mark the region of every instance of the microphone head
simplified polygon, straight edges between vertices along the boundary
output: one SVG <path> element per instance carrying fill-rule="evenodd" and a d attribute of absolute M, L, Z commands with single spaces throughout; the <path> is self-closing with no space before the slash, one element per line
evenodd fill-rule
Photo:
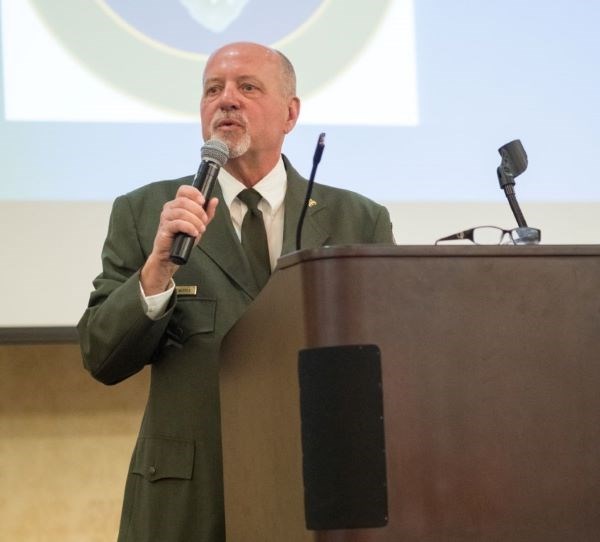
<path fill-rule="evenodd" d="M 229 158 L 229 150 L 227 145 L 218 139 L 210 139 L 201 147 L 201 159 L 204 161 L 210 161 L 216 163 L 219 167 L 223 167 Z"/>
<path fill-rule="evenodd" d="M 510 142 L 498 149 L 498 151 L 502 158 L 502 167 L 508 167 L 513 176 L 516 177 L 525 171 L 528 165 L 528 158 L 521 141 L 517 139 Z"/>

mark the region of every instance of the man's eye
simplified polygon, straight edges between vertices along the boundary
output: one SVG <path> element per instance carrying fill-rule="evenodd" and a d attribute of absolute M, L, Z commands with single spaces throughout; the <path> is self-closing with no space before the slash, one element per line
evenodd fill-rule
<path fill-rule="evenodd" d="M 254 90 L 255 90 L 256 87 L 254 85 L 247 83 L 242 85 L 242 90 L 246 92 L 250 92 Z"/>
<path fill-rule="evenodd" d="M 219 89 L 219 87 L 214 86 L 212 87 L 208 87 L 205 91 L 205 95 L 208 96 L 215 95 L 218 93 Z"/>

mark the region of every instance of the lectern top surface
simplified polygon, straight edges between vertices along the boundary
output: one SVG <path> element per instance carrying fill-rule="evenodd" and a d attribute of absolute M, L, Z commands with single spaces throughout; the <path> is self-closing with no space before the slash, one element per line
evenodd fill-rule
<path fill-rule="evenodd" d="M 371 245 L 352 245 L 326 246 L 314 249 L 306 249 L 290 253 L 279 259 L 278 268 L 283 269 L 305 261 L 339 258 L 372 257 L 512 257 L 571 257 L 575 256 L 588 257 L 600 257 L 600 245 L 541 245 L 521 246 L 509 245 L 491 246 L 469 245 L 448 246 L 418 245 Z"/>

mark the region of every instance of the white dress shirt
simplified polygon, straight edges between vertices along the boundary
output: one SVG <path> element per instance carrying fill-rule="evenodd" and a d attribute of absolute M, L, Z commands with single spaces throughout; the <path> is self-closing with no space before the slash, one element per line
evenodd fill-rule
<path fill-rule="evenodd" d="M 282 251 L 284 220 L 284 201 L 287 184 L 287 176 L 281 156 L 275 167 L 266 176 L 252 187 L 261 194 L 262 198 L 257 206 L 262 213 L 268 241 L 271 269 L 274 269 Z M 222 190 L 223 198 L 219 205 L 226 205 L 229 211 L 234 228 L 241 241 L 241 227 L 244 216 L 247 211 L 247 206 L 237 198 L 238 194 L 247 187 L 222 168 L 217 177 Z M 142 301 L 147 316 L 152 319 L 157 319 L 162 316 L 175 289 L 175 284 L 172 279 L 169 288 L 164 292 L 150 296 L 146 296 L 140 282 L 140 290 Z"/>

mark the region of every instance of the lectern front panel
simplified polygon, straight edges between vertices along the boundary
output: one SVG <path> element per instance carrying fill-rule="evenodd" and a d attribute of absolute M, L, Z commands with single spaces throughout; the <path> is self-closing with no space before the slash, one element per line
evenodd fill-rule
<path fill-rule="evenodd" d="M 600 540 L 600 295 L 600 249 L 596 247 L 417 247 L 324 249 L 290 257 L 230 335 L 225 346 L 222 380 L 223 436 L 228 539 L 252 541 L 392 542 L 487 541 L 532 542 Z M 309 530 L 306 525 L 299 387 L 297 365 L 298 351 L 358 344 L 376 344 L 381 353 L 388 509 L 387 525 L 372 528 Z M 239 538 L 240 528 L 257 536 Z"/>

